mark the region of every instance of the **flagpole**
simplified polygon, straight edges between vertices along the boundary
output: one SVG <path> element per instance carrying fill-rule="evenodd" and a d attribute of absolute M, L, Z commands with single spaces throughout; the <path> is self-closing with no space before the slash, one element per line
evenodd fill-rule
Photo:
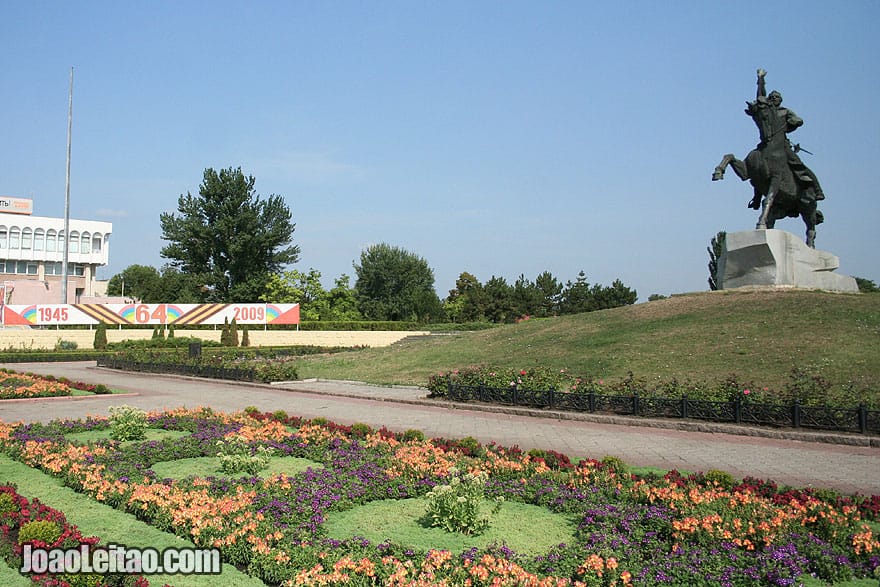
<path fill-rule="evenodd" d="M 69 244 L 70 240 L 69 229 L 70 182 L 71 141 L 72 129 L 72 107 L 73 85 L 73 68 L 72 66 L 70 72 L 69 96 L 67 147 L 66 180 L 64 218 L 64 235 L 63 244 L 62 273 L 61 304 L 68 304 L 68 274 Z"/>

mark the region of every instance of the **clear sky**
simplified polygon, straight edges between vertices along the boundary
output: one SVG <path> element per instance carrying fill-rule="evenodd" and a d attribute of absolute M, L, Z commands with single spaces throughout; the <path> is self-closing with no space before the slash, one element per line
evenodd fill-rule
<path fill-rule="evenodd" d="M 282 195 L 291 209 L 302 254 L 295 268 L 321 270 L 326 286 L 342 273 L 354 276 L 353 264 L 368 245 L 386 242 L 423 256 L 435 272 L 437 293 L 444 298 L 461 272 L 468 271 L 484 282 L 494 275 L 513 280 L 549 271 L 564 283 L 583 269 L 590 283 L 609 284 L 618 277 L 641 296 L 707 290 L 707 244 L 717 231 L 752 230 L 758 214 L 746 207 L 752 188 L 730 172 L 723 182 L 711 182 L 712 171 L 725 152 L 744 157 L 757 141 L 757 130 L 742 108 L 755 97 L 755 70 L 767 69 L 767 82 L 806 123 L 790 137 L 815 155 L 802 155 L 827 193 L 816 245 L 841 257 L 841 272 L 880 281 L 880 196 L 876 174 L 880 155 L 880 4 L 875 0 L 779 2 L 530 2 L 506 1 L 248 2 L 50 2 L 31 0 L 0 5 L 0 195 L 32 197 L 36 216 L 63 216 L 64 205 L 69 72 L 74 67 L 71 217 L 112 222 L 111 264 L 98 272 L 104 280 L 132 264 L 163 265 L 159 213 L 176 210 L 179 195 L 197 191 L 205 168 L 239 167 L 256 178 L 257 193 Z M 785 219 L 776 226 L 802 236 L 800 219 Z"/>

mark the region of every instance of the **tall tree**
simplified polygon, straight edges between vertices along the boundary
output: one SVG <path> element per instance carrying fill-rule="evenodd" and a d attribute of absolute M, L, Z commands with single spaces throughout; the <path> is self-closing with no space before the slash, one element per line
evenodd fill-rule
<path fill-rule="evenodd" d="M 326 319 L 329 320 L 341 321 L 360 320 L 363 318 L 357 306 L 357 299 L 355 291 L 350 284 L 350 276 L 343 274 L 334 281 L 334 287 L 326 293 L 328 312 Z"/>
<path fill-rule="evenodd" d="M 210 301 L 241 302 L 255 301 L 265 292 L 269 276 L 298 259 L 299 247 L 291 244 L 294 227 L 291 214 L 282 197 L 274 194 L 263 200 L 254 190 L 255 178 L 231 167 L 218 172 L 210 168 L 206 169 L 198 195 L 187 194 L 179 196 L 177 213 L 163 213 L 160 217 L 162 236 L 169 244 L 162 248 L 161 255 L 170 260 L 173 266 L 201 281 L 209 293 L 206 297 Z"/>
<path fill-rule="evenodd" d="M 542 317 L 553 316 L 559 313 L 562 296 L 563 286 L 548 270 L 537 276 L 535 282 L 535 286 L 539 291 L 541 295 L 541 300 L 539 309 L 537 315 Z"/>
<path fill-rule="evenodd" d="M 361 253 L 360 264 L 353 264 L 357 278 L 354 286 L 360 310 L 367 319 L 376 320 L 412 320 L 427 321 L 441 314 L 440 302 L 434 289 L 434 274 L 425 259 L 404 249 L 382 243 L 367 248 Z"/>
<path fill-rule="evenodd" d="M 313 268 L 307 274 L 297 270 L 292 270 L 274 274 L 269 277 L 265 293 L 260 297 L 261 300 L 272 303 L 300 303 L 300 315 L 302 320 L 311 321 L 317 321 L 325 318 L 328 310 L 326 297 L 327 293 L 320 282 L 321 272 Z"/>
<path fill-rule="evenodd" d="M 468 322 L 485 320 L 486 296 L 482 285 L 476 277 L 468 272 L 462 272 L 456 281 L 455 288 L 450 290 L 443 306 L 449 320 L 453 322 Z"/>
<path fill-rule="evenodd" d="M 500 277 L 492 276 L 483 287 L 486 299 L 485 315 L 488 320 L 495 323 L 513 322 L 520 316 L 515 305 L 513 294 L 513 287 L 507 283 L 505 277 Z"/>
<path fill-rule="evenodd" d="M 711 291 L 716 291 L 718 288 L 718 277 L 717 273 L 718 267 L 718 262 L 723 252 L 726 235 L 726 231 L 720 231 L 710 240 L 710 246 L 706 248 L 710 258 L 708 266 L 709 274 L 708 283 Z"/>
<path fill-rule="evenodd" d="M 170 301 L 163 299 L 162 275 L 155 267 L 135 264 L 127 267 L 119 273 L 111 277 L 107 285 L 107 296 L 123 296 L 133 298 L 145 303 L 160 303 Z"/>

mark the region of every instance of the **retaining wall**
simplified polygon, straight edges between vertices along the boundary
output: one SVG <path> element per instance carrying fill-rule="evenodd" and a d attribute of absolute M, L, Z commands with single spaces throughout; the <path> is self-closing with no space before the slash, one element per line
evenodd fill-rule
<path fill-rule="evenodd" d="M 249 330 L 250 346 L 288 346 L 299 345 L 322 346 L 358 346 L 377 347 L 388 346 L 406 337 L 430 334 L 422 331 L 275 331 Z M 14 348 L 53 349 L 59 340 L 76 342 L 79 349 L 91 349 L 94 341 L 95 331 L 91 329 L 73 330 L 38 329 L 11 329 L 0 329 L 0 349 Z M 108 342 L 119 342 L 125 340 L 148 339 L 152 337 L 152 330 L 115 330 L 108 327 L 107 334 Z M 221 328 L 216 330 L 175 330 L 175 337 L 194 337 L 206 340 L 220 342 Z"/>

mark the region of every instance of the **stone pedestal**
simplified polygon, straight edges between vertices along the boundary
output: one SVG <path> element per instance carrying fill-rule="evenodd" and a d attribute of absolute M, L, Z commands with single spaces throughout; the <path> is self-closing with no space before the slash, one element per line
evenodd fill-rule
<path fill-rule="evenodd" d="M 843 292 L 859 292 L 854 277 L 833 273 L 839 266 L 839 258 L 831 253 L 810 248 L 798 237 L 788 232 L 774 229 L 727 233 L 725 240 L 725 247 L 718 262 L 717 281 L 719 289 L 729 289 L 748 286 L 787 287 Z"/>

